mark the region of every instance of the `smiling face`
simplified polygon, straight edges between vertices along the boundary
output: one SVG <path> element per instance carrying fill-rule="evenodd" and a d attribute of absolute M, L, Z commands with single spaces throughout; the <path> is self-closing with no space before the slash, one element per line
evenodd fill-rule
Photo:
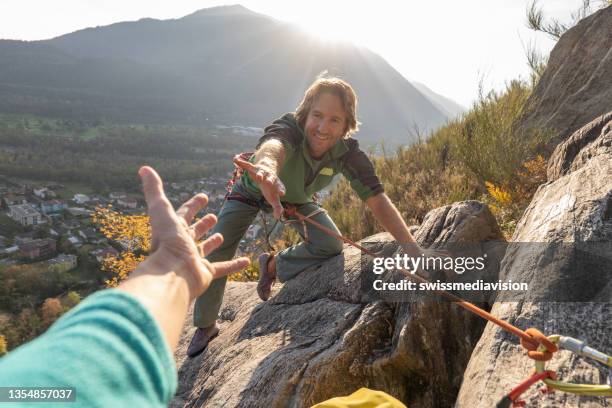
<path fill-rule="evenodd" d="M 338 96 L 328 92 L 322 92 L 314 102 L 309 110 L 304 128 L 308 143 L 310 155 L 316 159 L 320 158 L 330 149 L 346 134 L 347 126 L 346 114 L 341 100 Z"/>

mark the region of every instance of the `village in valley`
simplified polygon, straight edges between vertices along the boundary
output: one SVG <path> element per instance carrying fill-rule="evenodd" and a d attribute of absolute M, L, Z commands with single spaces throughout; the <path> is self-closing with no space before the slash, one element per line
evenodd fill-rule
<path fill-rule="evenodd" d="M 91 220 L 96 208 L 105 207 L 125 215 L 139 215 L 147 212 L 142 194 L 114 191 L 107 194 L 86 193 L 56 182 L 26 182 L 0 175 L 0 267 L 18 265 L 64 272 L 81 268 L 81 278 L 86 278 L 92 282 L 101 280 L 98 266 L 107 256 L 115 256 L 126 249 L 126 243 L 107 239 Z M 202 193 L 208 194 L 209 202 L 205 212 L 218 213 L 226 195 L 227 175 L 170 183 L 164 187 L 168 197 L 176 209 L 195 194 Z M 254 223 L 248 231 L 240 245 L 240 253 L 251 253 L 258 250 L 257 238 L 261 236 L 263 229 L 259 223 Z"/>

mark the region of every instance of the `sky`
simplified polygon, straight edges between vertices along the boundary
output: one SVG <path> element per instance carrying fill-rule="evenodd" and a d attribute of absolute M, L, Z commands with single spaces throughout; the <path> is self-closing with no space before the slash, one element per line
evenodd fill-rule
<path fill-rule="evenodd" d="M 278 20 L 294 23 L 312 34 L 325 39 L 349 40 L 367 47 L 384 58 L 407 79 L 425 84 L 434 91 L 468 107 L 477 99 L 480 82 L 485 91 L 503 89 L 506 82 L 520 77 L 528 78 L 529 72 L 524 51 L 528 44 L 533 44 L 547 55 L 555 44 L 547 35 L 529 30 L 525 24 L 528 0 L 470 0 L 461 2 L 456 0 L 416 1 L 378 0 L 374 1 L 326 0 L 290 1 L 284 0 L 241 0 L 240 4 L 254 11 L 271 16 Z M 144 18 L 169 19 L 182 17 L 200 9 L 226 4 L 236 4 L 236 1 L 211 0 L 175 0 L 171 1 L 135 0 L 0 0 L 0 39 L 37 40 L 50 38 L 85 28 Z M 582 0 L 540 0 L 539 4 L 547 15 L 569 22 L 572 13 L 580 7 Z"/>

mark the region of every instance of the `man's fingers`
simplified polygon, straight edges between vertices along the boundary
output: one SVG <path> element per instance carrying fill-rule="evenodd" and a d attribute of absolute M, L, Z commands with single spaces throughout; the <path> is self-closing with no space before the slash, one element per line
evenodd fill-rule
<path fill-rule="evenodd" d="M 234 159 L 234 163 L 240 167 L 244 170 L 247 171 L 252 174 L 255 174 L 257 167 L 250 162 L 236 157 Z"/>
<path fill-rule="evenodd" d="M 244 269 L 250 265 L 250 261 L 249 258 L 244 257 L 233 260 L 222 262 L 217 262 L 212 264 L 214 272 L 213 275 L 213 279 L 216 279 Z"/>
<path fill-rule="evenodd" d="M 277 185 L 277 189 L 278 193 L 280 196 L 284 196 L 286 192 L 283 182 L 279 179 L 276 180 Z"/>
<path fill-rule="evenodd" d="M 209 254 L 219 247 L 223 242 L 223 237 L 220 233 L 216 233 L 211 236 L 198 245 L 200 249 L 203 256 L 205 256 Z"/>
<path fill-rule="evenodd" d="M 208 204 L 208 198 L 205 194 L 201 193 L 196 195 L 182 205 L 176 212 L 177 215 L 181 217 L 189 224 L 193 219 L 198 212 Z"/>
<path fill-rule="evenodd" d="M 274 186 L 276 183 L 277 179 L 275 175 L 273 174 L 267 173 L 265 180 L 267 182 L 271 185 Z"/>
<path fill-rule="evenodd" d="M 207 214 L 191 226 L 195 240 L 198 240 L 215 225 L 217 221 L 217 217 L 213 214 Z"/>
<path fill-rule="evenodd" d="M 159 228 L 161 223 L 163 223 L 168 220 L 163 217 L 172 217 L 174 212 L 171 204 L 166 197 L 163 188 L 162 180 L 154 169 L 148 166 L 144 166 L 139 169 L 139 173 L 143 186 L 143 190 L 148 210 L 149 215 L 151 219 L 151 224 L 153 228 Z"/>
<path fill-rule="evenodd" d="M 284 210 L 282 206 L 278 200 L 277 202 L 272 205 L 273 209 L 273 214 L 276 219 L 280 219 L 282 215 Z"/>

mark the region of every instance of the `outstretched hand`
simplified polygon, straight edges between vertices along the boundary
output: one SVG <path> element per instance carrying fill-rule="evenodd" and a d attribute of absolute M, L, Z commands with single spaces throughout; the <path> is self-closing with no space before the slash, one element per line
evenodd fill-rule
<path fill-rule="evenodd" d="M 238 157 L 234 157 L 234 163 L 249 173 L 250 177 L 257 183 L 265 199 L 272 207 L 274 216 L 276 219 L 280 219 L 283 212 L 283 208 L 280 201 L 280 197 L 284 196 L 286 191 L 285 186 L 277 175 L 276 172 L 264 165 L 260 164 L 253 164 Z"/>
<path fill-rule="evenodd" d="M 152 229 L 151 254 L 144 263 L 148 263 L 144 269 L 145 273 L 152 271 L 159 274 L 173 272 L 187 280 L 190 294 L 192 299 L 204 292 L 209 286 L 212 280 L 241 270 L 248 266 L 250 262 L 248 258 L 239 258 L 231 261 L 211 263 L 203 257 L 221 245 L 223 238 L 221 234 L 214 234 L 202 242 L 197 243 L 200 238 L 215 225 L 217 220 L 215 215 L 209 213 L 192 224 L 196 214 L 208 204 L 208 197 L 204 194 L 198 194 L 185 203 L 175 212 L 164 192 L 161 179 L 153 168 L 146 166 L 138 170 L 142 182 Z"/>

